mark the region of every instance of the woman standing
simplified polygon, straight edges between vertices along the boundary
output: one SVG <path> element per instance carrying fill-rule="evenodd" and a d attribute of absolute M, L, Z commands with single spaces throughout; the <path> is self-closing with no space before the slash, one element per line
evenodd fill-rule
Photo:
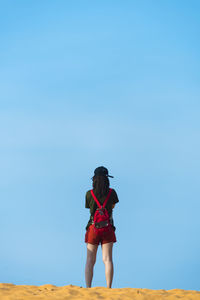
<path fill-rule="evenodd" d="M 103 261 L 105 265 L 105 273 L 107 285 L 108 288 L 111 288 L 112 284 L 113 274 L 113 270 L 112 251 L 113 245 L 116 241 L 115 230 L 114 224 L 112 216 L 112 211 L 116 203 L 119 202 L 117 194 L 114 189 L 110 189 L 109 177 L 114 177 L 109 175 L 108 174 L 108 170 L 102 166 L 95 169 L 94 174 L 92 178 L 93 182 L 93 190 L 89 190 L 86 194 L 86 200 L 85 207 L 90 209 L 90 218 L 86 228 L 85 241 L 87 244 L 87 259 L 86 263 L 85 272 L 86 287 L 91 287 L 93 275 L 93 270 L 96 259 L 96 257 L 98 246 L 101 242 Z"/>

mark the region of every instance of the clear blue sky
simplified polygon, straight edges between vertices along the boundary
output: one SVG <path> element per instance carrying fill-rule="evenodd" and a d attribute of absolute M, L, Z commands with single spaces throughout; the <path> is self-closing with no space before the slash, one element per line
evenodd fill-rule
<path fill-rule="evenodd" d="M 49 283 L 60 286 L 69 284 L 85 286 L 84 275 L 86 248 L 84 241 L 85 229 L 90 213 L 85 208 L 85 192 L 91 188 L 91 179 L 94 169 L 100 165 L 106 166 L 114 177 L 110 185 L 117 190 L 120 202 L 113 211 L 118 242 L 114 246 L 115 273 L 113 288 L 130 287 L 157 289 L 171 289 L 175 288 L 200 290 L 200 243 L 199 239 L 200 221 L 200 192 L 199 187 L 200 171 L 200 54 L 200 34 L 199 1 L 170 0 L 128 1 L 88 1 L 14 0 L 0 2 L 0 200 L 1 204 L 0 215 L 0 282 L 19 284 L 39 285 Z M 101 248 L 99 248 L 93 286 L 105 286 L 104 266 L 101 257 Z"/>

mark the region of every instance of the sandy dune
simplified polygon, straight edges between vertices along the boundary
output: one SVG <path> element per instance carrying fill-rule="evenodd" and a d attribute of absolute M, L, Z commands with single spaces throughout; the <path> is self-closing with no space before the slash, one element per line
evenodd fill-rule
<path fill-rule="evenodd" d="M 66 286 L 59 287 L 49 284 L 39 286 L 23 285 L 17 285 L 6 283 L 0 283 L 0 300 L 55 300 L 67 300 L 80 299 L 91 300 L 89 299 L 97 300 L 101 299 L 102 300 L 106 299 L 109 300 L 138 300 L 146 300 L 167 299 L 171 300 L 180 299 L 200 300 L 200 292 L 198 291 L 176 289 L 170 290 L 155 290 L 145 289 L 129 288 L 109 289 L 102 287 L 96 287 L 89 289 L 79 287 L 70 285 Z"/>

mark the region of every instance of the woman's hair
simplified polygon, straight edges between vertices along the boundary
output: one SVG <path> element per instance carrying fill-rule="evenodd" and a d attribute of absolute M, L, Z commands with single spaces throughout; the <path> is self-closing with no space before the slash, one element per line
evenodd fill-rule
<path fill-rule="evenodd" d="M 99 175 L 95 175 L 93 178 L 93 188 L 95 193 L 97 197 L 101 197 L 107 195 L 109 191 L 109 187 L 110 183 L 108 177 L 106 176 Z"/>

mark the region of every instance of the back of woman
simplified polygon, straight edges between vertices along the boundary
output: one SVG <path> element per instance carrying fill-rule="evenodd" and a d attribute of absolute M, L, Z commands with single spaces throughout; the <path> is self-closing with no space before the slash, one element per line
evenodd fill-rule
<path fill-rule="evenodd" d="M 86 198 L 85 207 L 90 209 L 90 218 L 86 227 L 85 241 L 87 244 L 87 259 L 85 271 L 86 286 L 91 287 L 92 280 L 93 276 L 93 270 L 96 259 L 96 255 L 99 243 L 102 247 L 102 254 L 105 268 L 107 287 L 111 288 L 113 276 L 113 270 L 112 251 L 113 245 L 116 241 L 115 229 L 112 212 L 114 207 L 117 202 L 119 202 L 117 194 L 115 190 L 110 188 L 110 183 L 108 177 L 114 177 L 108 174 L 108 170 L 104 167 L 97 167 L 94 172 L 94 176 L 92 177 L 93 183 L 93 189 L 86 192 Z"/>

